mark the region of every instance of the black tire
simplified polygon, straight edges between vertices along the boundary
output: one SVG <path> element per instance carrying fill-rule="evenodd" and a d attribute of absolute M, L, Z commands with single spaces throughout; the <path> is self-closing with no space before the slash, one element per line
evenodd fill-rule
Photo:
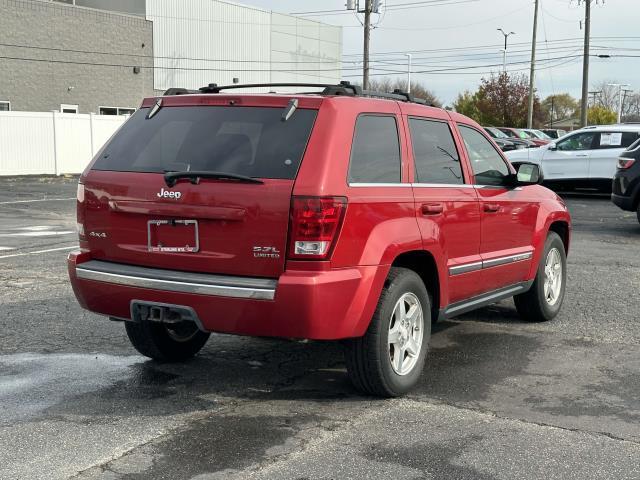
<path fill-rule="evenodd" d="M 640 202 L 637 207 L 637 208 L 636 212 L 638 221 L 640 224 Z"/>
<path fill-rule="evenodd" d="M 408 269 L 392 267 L 386 281 L 375 311 L 365 336 L 348 341 L 346 347 L 346 363 L 349 376 L 356 389 L 366 394 L 387 397 L 395 397 L 406 393 L 416 385 L 422 372 L 431 334 L 431 310 L 428 293 L 422 280 L 414 271 Z M 422 333 L 419 352 L 411 361 L 415 363 L 408 373 L 401 375 L 395 372 L 390 356 L 389 331 L 395 306 L 405 294 L 412 294 L 418 301 L 422 310 L 422 328 L 414 332 Z"/>
<path fill-rule="evenodd" d="M 169 362 L 179 362 L 189 359 L 198 353 L 208 340 L 210 334 L 200 331 L 194 322 L 185 322 L 175 325 L 169 325 L 157 322 L 147 321 L 134 322 L 126 321 L 125 326 L 128 337 L 135 349 L 141 354 L 158 361 Z"/>
<path fill-rule="evenodd" d="M 515 306 L 519 314 L 522 319 L 531 322 L 544 322 L 549 321 L 556 317 L 560 310 L 563 302 L 566 288 L 566 279 L 567 271 L 566 254 L 564 244 L 558 234 L 554 232 L 549 232 L 544 247 L 544 251 L 539 263 L 537 273 L 534 282 L 529 291 L 514 297 Z M 560 291 L 554 304 L 550 304 L 545 295 L 545 264 L 548 256 L 552 249 L 556 249 L 559 254 L 562 267 Z"/>

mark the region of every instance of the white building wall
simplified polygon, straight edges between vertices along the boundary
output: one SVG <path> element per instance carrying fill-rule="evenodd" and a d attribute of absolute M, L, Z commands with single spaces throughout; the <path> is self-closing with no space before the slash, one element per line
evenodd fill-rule
<path fill-rule="evenodd" d="M 55 112 L 0 112 L 0 176 L 22 175 L 65 174 L 79 174 L 84 170 L 94 156 L 126 120 L 125 116 L 109 116 L 90 114 L 66 114 Z"/>
<path fill-rule="evenodd" d="M 159 90 L 175 87 L 196 89 L 209 83 L 231 84 L 235 77 L 242 83 L 258 83 L 283 82 L 337 83 L 341 75 L 342 28 L 291 16 L 269 12 L 259 9 L 218 0 L 146 0 L 147 19 L 153 21 L 155 78 L 154 87 Z"/>
<path fill-rule="evenodd" d="M 341 80 L 342 28 L 292 16 L 272 13 L 271 38 L 271 48 L 272 82 L 296 81 L 297 82 L 336 83 Z"/>

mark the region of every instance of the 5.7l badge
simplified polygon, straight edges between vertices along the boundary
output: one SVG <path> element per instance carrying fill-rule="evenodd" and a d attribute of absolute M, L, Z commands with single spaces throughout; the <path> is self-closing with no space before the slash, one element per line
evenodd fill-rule
<path fill-rule="evenodd" d="M 265 246 L 253 246 L 253 256 L 256 258 L 280 258 L 280 254 L 279 250 L 275 247 Z"/>

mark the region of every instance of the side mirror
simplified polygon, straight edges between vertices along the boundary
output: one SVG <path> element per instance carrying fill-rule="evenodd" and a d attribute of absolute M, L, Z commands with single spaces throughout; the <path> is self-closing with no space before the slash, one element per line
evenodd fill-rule
<path fill-rule="evenodd" d="M 548 150 L 552 151 L 556 151 L 558 148 L 556 144 L 554 143 L 550 143 L 548 146 Z"/>
<path fill-rule="evenodd" d="M 543 174 L 540 166 L 537 164 L 525 162 L 521 162 L 513 166 L 517 169 L 516 180 L 516 185 L 522 185 L 520 186 L 528 185 L 541 184 L 543 180 Z"/>

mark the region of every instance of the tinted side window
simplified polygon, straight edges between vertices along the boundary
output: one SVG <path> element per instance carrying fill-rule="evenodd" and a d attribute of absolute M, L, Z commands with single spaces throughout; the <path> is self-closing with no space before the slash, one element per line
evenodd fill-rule
<path fill-rule="evenodd" d="M 443 122 L 410 118 L 409 122 L 414 156 L 416 181 L 420 183 L 451 184 L 460 184 L 464 182 L 459 156 L 448 124 Z"/>
<path fill-rule="evenodd" d="M 586 132 L 569 136 L 563 139 L 557 143 L 557 149 L 563 151 L 570 151 L 589 150 L 593 148 L 593 144 L 596 134 L 593 132 Z"/>
<path fill-rule="evenodd" d="M 634 132 L 603 132 L 599 134 L 598 149 L 604 149 L 627 148 L 633 144 L 639 137 L 638 133 Z"/>
<path fill-rule="evenodd" d="M 474 129 L 460 125 L 460 130 L 468 153 L 475 179 L 475 184 L 486 185 L 503 185 L 506 178 L 510 173 L 508 166 L 490 142 L 486 137 Z"/>
<path fill-rule="evenodd" d="M 396 120 L 391 116 L 385 116 L 363 115 L 358 118 L 355 129 L 355 133 L 353 141 L 349 171 L 349 182 L 360 183 L 397 183 L 401 181 L 401 169 L 400 150 Z"/>

